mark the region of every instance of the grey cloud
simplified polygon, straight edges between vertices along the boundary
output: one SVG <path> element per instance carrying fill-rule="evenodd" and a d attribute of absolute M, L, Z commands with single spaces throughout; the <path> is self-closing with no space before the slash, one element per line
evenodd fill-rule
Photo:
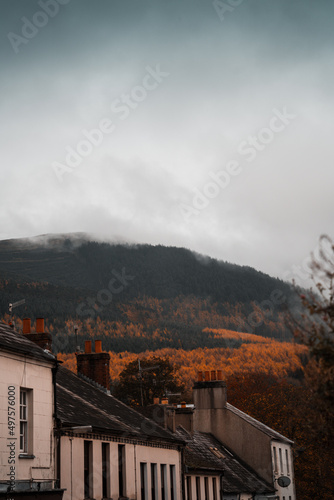
<path fill-rule="evenodd" d="M 3 2 L 0 29 L 4 42 L 1 49 L 3 75 L 0 85 L 2 96 L 2 160 L 0 170 L 3 194 L 0 204 L 0 237 L 17 237 L 50 232 L 93 231 L 134 241 L 182 245 L 219 258 L 251 265 L 279 275 L 290 262 L 304 258 L 321 232 L 331 232 L 332 197 L 330 189 L 333 184 L 331 122 L 333 71 L 333 3 L 326 0 L 249 0 L 243 2 L 221 22 L 211 3 L 200 0 L 130 0 L 71 0 L 15 55 L 7 38 L 8 31 L 20 33 L 23 15 L 30 19 L 40 7 L 34 0 L 8 0 Z M 82 138 L 82 130 L 95 128 L 104 116 L 115 121 L 116 130 L 60 184 L 55 177 L 51 162 L 64 160 L 66 147 L 75 147 Z M 203 189 L 210 171 L 219 171 L 233 158 L 242 161 L 243 171 L 197 216 L 185 223 L 179 208 L 180 203 L 191 203 L 194 188 Z M 240 143 L 266 126 L 274 108 L 285 107 L 297 116 L 295 122 L 258 155 L 255 162 L 247 164 L 237 151 Z M 171 75 L 122 121 L 111 112 L 111 102 L 141 84 L 147 65 L 159 65 Z"/>

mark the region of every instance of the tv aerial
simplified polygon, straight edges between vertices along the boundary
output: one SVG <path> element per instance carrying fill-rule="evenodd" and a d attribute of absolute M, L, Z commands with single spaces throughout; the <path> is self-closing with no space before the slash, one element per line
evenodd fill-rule
<path fill-rule="evenodd" d="M 9 303 L 9 313 L 12 314 L 12 311 L 14 308 L 19 306 L 25 304 L 25 299 L 23 299 L 14 303 Z"/>
<path fill-rule="evenodd" d="M 14 312 L 12 312 L 14 308 L 19 306 L 25 304 L 25 299 L 23 299 L 21 300 L 13 303 L 9 303 L 9 313 L 11 317 L 13 313 Z M 11 324 L 13 328 L 15 328 L 15 324 L 14 321 L 11 321 L 10 324 Z"/>
<path fill-rule="evenodd" d="M 160 365 L 157 365 L 145 368 L 142 368 L 140 363 L 140 359 L 138 359 L 138 376 L 137 376 L 140 382 L 140 386 L 141 402 L 141 406 L 144 406 L 143 401 L 143 372 L 151 371 L 160 367 Z"/>
<path fill-rule="evenodd" d="M 169 391 L 165 391 L 165 395 L 166 397 L 175 396 L 181 396 L 182 394 L 181 392 L 173 393 Z"/>

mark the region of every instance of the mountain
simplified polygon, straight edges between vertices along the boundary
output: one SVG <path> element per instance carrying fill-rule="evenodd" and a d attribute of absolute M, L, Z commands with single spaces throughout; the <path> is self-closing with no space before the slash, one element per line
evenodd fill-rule
<path fill-rule="evenodd" d="M 294 292 L 289 284 L 246 266 L 240 266 L 200 255 L 183 248 L 98 242 L 82 232 L 65 235 L 44 235 L 29 239 L 9 240 L 0 241 L 0 312 L 2 317 L 8 310 L 8 304 L 26 298 L 26 304 L 14 311 L 20 315 L 47 317 L 51 323 L 60 324 L 66 320 L 89 321 L 103 320 L 110 323 L 109 328 L 117 321 L 127 326 L 131 323 L 143 325 L 144 333 L 158 331 L 158 337 L 164 328 L 171 332 L 173 338 L 179 336 L 182 331 L 191 331 L 194 337 L 205 327 L 237 329 L 261 335 L 279 337 L 287 335 L 282 320 L 282 312 L 285 307 L 294 303 Z"/>

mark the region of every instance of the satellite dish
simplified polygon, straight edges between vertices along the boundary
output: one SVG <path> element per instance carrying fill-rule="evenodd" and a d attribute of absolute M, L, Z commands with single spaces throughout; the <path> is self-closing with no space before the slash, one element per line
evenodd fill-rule
<path fill-rule="evenodd" d="M 288 487 L 290 485 L 291 481 L 289 477 L 285 476 L 280 476 L 277 481 L 279 486 L 282 487 Z"/>

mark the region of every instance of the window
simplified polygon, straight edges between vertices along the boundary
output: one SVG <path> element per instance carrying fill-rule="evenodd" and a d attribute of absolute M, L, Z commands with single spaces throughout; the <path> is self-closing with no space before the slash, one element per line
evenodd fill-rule
<path fill-rule="evenodd" d="M 201 485 L 200 478 L 198 475 L 196 478 L 196 500 L 201 500 Z"/>
<path fill-rule="evenodd" d="M 213 477 L 212 480 L 213 497 L 213 500 L 217 500 L 217 482 L 215 477 Z"/>
<path fill-rule="evenodd" d="M 119 497 L 127 496 L 126 495 L 126 468 L 125 449 L 125 445 L 118 445 L 118 467 L 119 489 Z"/>
<path fill-rule="evenodd" d="M 192 500 L 192 491 L 191 476 L 187 476 L 186 479 L 187 498 L 187 500 Z"/>
<path fill-rule="evenodd" d="M 147 479 L 147 464 L 142 462 L 140 463 L 140 467 L 141 495 L 141 500 L 147 500 L 148 496 Z"/>
<path fill-rule="evenodd" d="M 274 472 L 278 472 L 277 455 L 277 451 L 275 445 L 273 448 L 274 467 Z"/>
<path fill-rule="evenodd" d="M 286 460 L 287 474 L 290 474 L 290 469 L 289 458 L 289 454 L 287 449 L 285 450 Z"/>
<path fill-rule="evenodd" d="M 158 500 L 157 480 L 157 465 L 156 463 L 152 463 L 151 466 L 151 500 Z"/>
<path fill-rule="evenodd" d="M 19 414 L 20 418 L 19 422 L 20 436 L 19 448 L 21 454 L 30 455 L 32 456 L 33 448 L 33 390 L 25 388 L 20 388 L 20 407 Z"/>
<path fill-rule="evenodd" d="M 209 500 L 209 479 L 208 477 L 204 477 L 205 496 L 205 500 Z"/>
<path fill-rule="evenodd" d="M 102 494 L 103 498 L 107 498 L 110 497 L 110 482 L 109 484 L 110 478 L 110 447 L 109 443 L 102 443 Z"/>
<path fill-rule="evenodd" d="M 279 452 L 280 466 L 280 473 L 283 474 L 283 463 L 282 454 L 282 450 L 283 449 L 279 448 Z"/>
<path fill-rule="evenodd" d="M 23 389 L 20 389 L 20 453 L 28 453 L 28 401 L 27 390 Z"/>
<path fill-rule="evenodd" d="M 167 467 L 165 464 L 161 464 L 160 468 L 161 476 L 161 500 L 167 500 Z"/>
<path fill-rule="evenodd" d="M 172 500 L 176 500 L 176 480 L 175 465 L 170 465 L 170 493 L 171 491 L 170 498 Z"/>
<path fill-rule="evenodd" d="M 92 490 L 92 441 L 84 441 L 84 497 L 87 498 L 92 498 L 93 495 Z"/>

